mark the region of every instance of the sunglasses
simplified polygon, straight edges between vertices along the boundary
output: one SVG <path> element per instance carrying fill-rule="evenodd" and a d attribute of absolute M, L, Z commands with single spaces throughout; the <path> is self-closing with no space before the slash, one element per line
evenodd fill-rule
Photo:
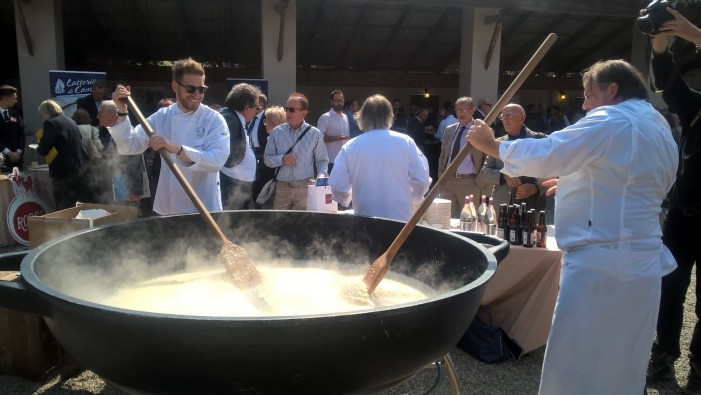
<path fill-rule="evenodd" d="M 200 94 L 204 94 L 209 88 L 210 87 L 204 86 L 196 87 L 192 85 L 184 85 L 178 81 L 176 79 L 176 83 L 185 89 L 187 93 L 192 94 L 196 92 L 197 90 Z"/>
<path fill-rule="evenodd" d="M 285 111 L 285 112 L 294 113 L 296 111 L 305 111 L 305 109 L 299 109 L 292 107 L 283 107 Z"/>

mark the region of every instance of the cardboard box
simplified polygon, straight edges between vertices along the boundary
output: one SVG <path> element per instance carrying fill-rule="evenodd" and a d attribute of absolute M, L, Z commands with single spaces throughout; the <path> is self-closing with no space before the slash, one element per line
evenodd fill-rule
<path fill-rule="evenodd" d="M 103 225 L 108 224 L 136 219 L 138 215 L 137 207 L 126 205 L 81 204 L 75 207 L 50 213 L 43 216 L 35 216 L 29 218 L 29 230 L 30 248 L 34 248 L 49 240 L 62 236 L 66 234 Z M 75 218 L 81 210 L 89 210 L 92 209 L 102 209 L 110 213 L 109 215 L 94 219 L 81 219 Z"/>

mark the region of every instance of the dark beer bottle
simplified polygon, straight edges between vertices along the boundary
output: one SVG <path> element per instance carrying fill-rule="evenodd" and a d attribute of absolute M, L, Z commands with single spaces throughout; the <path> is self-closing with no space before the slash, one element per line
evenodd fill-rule
<path fill-rule="evenodd" d="M 534 236 L 533 230 L 535 227 L 535 222 L 532 211 L 527 211 L 525 214 L 526 219 L 523 227 L 522 234 L 522 244 L 524 247 L 531 248 L 534 246 L 534 240 L 533 236 Z"/>
<path fill-rule="evenodd" d="M 539 223 L 537 229 L 537 247 L 546 248 L 547 240 L 547 227 L 545 223 L 545 211 L 540 211 L 540 216 Z"/>
<path fill-rule="evenodd" d="M 508 235 L 508 217 L 507 206 L 505 203 L 501 203 L 499 210 L 499 219 L 497 231 L 497 237 L 505 240 Z"/>
<path fill-rule="evenodd" d="M 517 230 L 517 205 L 509 205 L 509 240 L 511 244 L 516 244 L 517 238 L 516 234 Z"/>

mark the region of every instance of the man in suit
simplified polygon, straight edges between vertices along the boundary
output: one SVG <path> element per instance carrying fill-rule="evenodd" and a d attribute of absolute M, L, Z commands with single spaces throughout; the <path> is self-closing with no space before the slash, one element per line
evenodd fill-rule
<path fill-rule="evenodd" d="M 225 100 L 225 106 L 220 112 L 227 124 L 230 135 L 230 154 L 220 172 L 222 206 L 224 210 L 238 210 L 250 208 L 253 184 L 256 174 L 256 160 L 246 127 L 254 119 L 261 107 L 258 103 L 262 93 L 257 87 L 244 83 L 234 85 Z"/>
<path fill-rule="evenodd" d="M 484 120 L 491 109 L 492 105 L 492 103 L 490 99 L 486 98 L 483 98 L 479 100 L 478 99 L 477 108 L 473 116 L 476 119 L 480 119 Z"/>
<path fill-rule="evenodd" d="M 266 118 L 265 111 L 267 107 L 267 98 L 262 92 L 259 96 L 259 104 L 261 108 L 251 122 L 249 126 L 250 134 L 256 161 L 256 175 L 252 190 L 252 200 L 254 204 L 264 185 L 275 176 L 275 170 L 265 165 L 263 157 L 268 140 L 268 132 L 266 126 Z"/>
<path fill-rule="evenodd" d="M 419 149 L 425 154 L 424 150 L 424 146 L 426 138 L 425 127 L 425 123 L 429 115 L 429 111 L 426 107 L 419 110 L 418 114 L 409 120 L 407 128 L 407 134 L 412 138 Z"/>
<path fill-rule="evenodd" d="M 22 170 L 23 166 L 22 156 L 25 143 L 24 124 L 22 118 L 19 113 L 14 107 L 17 102 L 17 88 L 7 85 L 4 85 L 0 87 L 0 151 L 6 160 L 2 165 L 2 172 L 10 172 L 14 166 Z"/>
<path fill-rule="evenodd" d="M 461 209 L 466 196 L 473 195 L 477 198 L 487 191 L 483 191 L 482 185 L 477 181 L 477 176 L 480 172 L 484 163 L 484 153 L 469 145 L 469 153 L 457 169 L 456 173 L 451 175 L 439 191 L 440 197 L 451 201 L 451 217 L 458 218 Z M 438 167 L 438 177 L 442 176 L 448 166 L 467 143 L 465 139 L 468 129 L 474 124 L 473 115 L 476 110 L 473 99 L 469 97 L 461 97 L 456 100 L 455 107 L 458 122 L 447 127 L 444 136 Z"/>
<path fill-rule="evenodd" d="M 523 176 L 519 177 L 511 177 L 500 172 L 504 165 L 500 159 L 488 156 L 478 178 L 484 185 L 495 185 L 491 196 L 494 197 L 494 206 L 498 207 L 501 203 L 514 204 L 526 203 L 528 209 L 534 208 L 538 211 L 545 209 L 545 189 L 536 178 Z M 534 132 L 525 126 L 526 114 L 523 108 L 517 104 L 508 104 L 503 108 L 501 116 L 503 124 L 507 134 L 497 139 L 499 141 L 509 141 L 526 138 L 548 138 L 544 133 Z M 486 191 L 487 195 L 492 191 Z"/>
<path fill-rule="evenodd" d="M 105 89 L 105 80 L 96 80 L 91 88 L 91 94 L 83 97 L 77 100 L 76 103 L 78 109 L 85 109 L 90 115 L 92 120 L 91 124 L 94 126 L 99 126 L 99 121 L 97 117 L 98 112 L 103 100 Z"/>

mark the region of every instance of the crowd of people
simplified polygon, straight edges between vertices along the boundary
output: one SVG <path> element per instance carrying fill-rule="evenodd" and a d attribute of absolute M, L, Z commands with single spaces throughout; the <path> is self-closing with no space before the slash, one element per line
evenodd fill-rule
<path fill-rule="evenodd" d="M 137 158 L 121 164 L 128 176 L 129 202 L 153 197 L 147 208 L 159 216 L 197 211 L 169 168 L 161 165 L 155 152 L 171 157 L 209 211 L 270 207 L 281 210 L 306 210 L 308 186 L 318 177 L 328 177 L 333 198 L 344 207 L 352 207 L 357 215 L 377 216 L 406 221 L 430 187 L 433 167 L 436 177 L 447 177 L 438 195 L 451 201 L 451 216 L 457 217 L 466 196 L 492 196 L 495 203 L 526 203 L 529 208 L 542 209 L 546 195 L 556 194 L 555 216 L 557 245 L 564 251 L 559 295 L 546 350 L 540 389 L 541 394 L 581 393 L 630 394 L 643 392 L 647 383 L 675 379 L 674 362 L 681 354 L 679 341 L 684 299 L 692 271 L 700 253 L 695 220 L 701 213 L 701 190 L 697 181 L 701 94 L 687 85 L 667 47 L 666 35 L 676 36 L 701 46 L 701 31 L 675 10 L 668 9 L 673 18 L 663 23 L 653 41 L 652 73 L 669 109 L 660 113 L 649 102 L 647 87 L 639 71 L 624 60 L 599 61 L 583 72 L 584 112 L 569 119 L 559 107 L 507 104 L 491 126 L 483 122 L 492 107 L 491 99 L 463 96 L 444 106 L 443 117 L 430 126 L 428 109 L 415 107 L 407 114 L 400 101 L 375 94 L 364 100 L 346 99 L 339 89 L 329 93 L 329 108 L 313 126 L 307 119 L 310 101 L 303 93 L 291 92 L 283 106 L 270 106 L 260 88 L 244 83 L 233 86 L 219 110 L 203 104 L 206 74 L 202 65 L 190 58 L 173 63 L 171 87 L 175 97 L 147 118 L 157 134 L 150 136 L 130 119 L 125 99 L 131 94 L 129 85 L 116 85 L 111 100 L 104 100 L 105 84 L 96 84 L 72 119 L 64 116 L 61 107 L 47 99 L 37 109 L 45 124 L 37 151 L 48 158 L 58 208 L 74 205 L 76 201 L 96 199 L 109 182 L 104 179 L 106 158 Z M 0 86 L 0 109 L 3 119 L 0 147 L 5 167 L 22 167 L 23 119 L 12 109 L 18 94 L 13 87 Z M 701 325 L 697 322 L 691 344 L 690 373 L 685 393 L 701 393 Z M 269 202 L 255 204 L 259 193 L 274 177 L 278 184 Z M 432 144 L 441 150 L 435 158 L 425 152 Z M 145 175 L 148 161 L 158 174 Z M 464 151 L 468 152 L 457 166 L 451 163 Z M 663 201 L 668 211 L 660 224 Z M 91 167 L 94 181 L 84 182 Z"/>

